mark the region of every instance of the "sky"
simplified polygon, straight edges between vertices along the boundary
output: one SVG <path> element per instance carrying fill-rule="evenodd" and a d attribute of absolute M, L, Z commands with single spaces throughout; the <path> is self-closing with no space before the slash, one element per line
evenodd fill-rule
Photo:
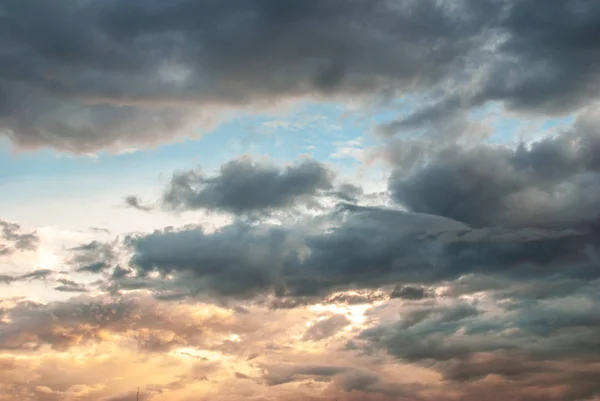
<path fill-rule="evenodd" d="M 0 0 L 0 401 L 129 401 L 160 401 L 476 401 L 600 401 L 600 72 L 600 2 L 589 0 L 175 0 L 167 2 L 155 0 Z"/>

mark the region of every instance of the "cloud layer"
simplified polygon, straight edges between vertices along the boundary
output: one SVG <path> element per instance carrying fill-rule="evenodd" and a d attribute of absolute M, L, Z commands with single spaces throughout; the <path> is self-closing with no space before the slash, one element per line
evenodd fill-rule
<path fill-rule="evenodd" d="M 120 203 L 147 213 L 123 211 L 151 223 L 163 211 L 165 220 L 149 231 L 89 229 L 57 235 L 58 227 L 28 230 L 16 223 L 0 219 L 0 401 L 133 400 L 140 384 L 140 400 L 369 401 L 600 401 L 600 151 L 598 100 L 600 3 L 582 0 L 465 0 L 345 0 L 286 2 L 272 0 L 192 1 L 118 0 L 36 2 L 28 0 L 0 0 L 0 133 L 20 148 L 51 147 L 59 151 L 84 153 L 153 145 L 195 135 L 233 110 L 251 110 L 293 100 L 362 101 L 400 111 L 369 121 L 376 125 L 374 149 L 359 149 L 364 156 L 356 184 L 347 182 L 348 165 L 305 158 L 279 165 L 249 155 L 235 157 L 212 172 L 200 168 L 174 171 L 152 203 L 119 192 Z M 541 133 L 536 127 L 512 144 L 503 130 L 475 113 L 492 104 L 499 112 L 547 118 L 570 114 L 572 124 Z M 176 217 L 186 221 L 180 226 L 167 226 Z M 381 183 L 370 181 L 379 172 L 385 176 Z"/>
<path fill-rule="evenodd" d="M 0 131 L 20 147 L 48 146 L 73 152 L 91 152 L 102 148 L 115 149 L 148 145 L 193 134 L 196 128 L 209 125 L 216 109 L 271 103 L 279 99 L 367 95 L 387 99 L 406 93 L 424 99 L 423 107 L 410 116 L 387 126 L 390 133 L 496 100 L 515 110 L 552 113 L 570 112 L 597 98 L 598 48 L 596 40 L 600 11 L 594 2 L 553 0 L 541 8 L 536 1 L 463 0 L 447 4 L 438 1 L 336 0 L 325 3 L 314 0 L 284 7 L 275 0 L 236 1 L 225 4 L 211 0 L 195 1 L 181 0 L 167 5 L 157 1 L 139 0 L 125 4 L 110 0 L 83 2 L 64 0 L 45 5 L 9 0 L 0 2 L 0 12 L 4 35 L 0 89 Z"/>

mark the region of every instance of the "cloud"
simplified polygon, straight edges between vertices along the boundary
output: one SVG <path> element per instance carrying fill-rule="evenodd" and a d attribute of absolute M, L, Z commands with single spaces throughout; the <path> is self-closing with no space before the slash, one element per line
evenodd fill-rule
<path fill-rule="evenodd" d="M 470 275 L 482 275 L 491 279 L 487 283 L 493 287 L 496 279 L 520 280 L 524 283 L 542 278 L 570 282 L 571 290 L 599 277 L 593 266 L 597 263 L 594 234 L 563 228 L 491 227 L 473 228 L 461 222 L 440 216 L 381 208 L 341 205 L 336 212 L 291 224 L 272 225 L 264 223 L 253 224 L 238 221 L 211 232 L 192 226 L 176 229 L 158 230 L 151 234 L 138 234 L 127 237 L 123 244 L 131 256 L 128 263 L 133 270 L 113 277 L 106 285 L 114 291 L 145 288 L 162 297 L 219 297 L 245 299 L 273 295 L 280 299 L 272 304 L 278 308 L 312 303 L 319 299 L 328 299 L 338 291 L 355 290 L 376 290 L 385 286 L 400 284 L 417 289 L 404 291 L 404 297 L 422 295 L 418 288 L 448 282 Z"/>
<path fill-rule="evenodd" d="M 350 324 L 352 322 L 344 315 L 335 315 L 319 321 L 310 326 L 306 331 L 303 337 L 304 340 L 317 341 L 323 340 L 328 338 L 334 335 L 339 331 Z"/>
<path fill-rule="evenodd" d="M 138 210 L 147 212 L 152 210 L 152 206 L 144 205 L 140 199 L 136 196 L 126 196 L 125 201 L 126 205 Z"/>
<path fill-rule="evenodd" d="M 37 269 L 30 272 L 19 275 L 12 275 L 4 274 L 0 275 L 0 282 L 3 282 L 5 284 L 11 284 L 14 282 L 23 281 L 42 280 L 46 280 L 55 273 L 53 270 L 45 269 Z"/>
<path fill-rule="evenodd" d="M 13 276 L 2 274 L 4 275 L 0 275 L 0 282 L 4 283 L 5 284 L 10 284 L 17 279 Z"/>
<path fill-rule="evenodd" d="M 0 73 L 5 78 L 0 85 L 0 129 L 15 145 L 28 148 L 46 146 L 78 153 L 92 152 L 102 148 L 113 149 L 146 146 L 195 134 L 197 127 L 211 125 L 210 117 L 222 109 L 272 103 L 280 99 L 357 97 L 363 95 L 390 98 L 402 93 L 423 96 L 430 105 L 407 119 L 414 125 L 429 118 L 444 118 L 457 108 L 463 109 L 497 100 L 514 110 L 554 113 L 566 112 L 597 99 L 598 45 L 594 42 L 600 11 L 596 3 L 551 1 L 542 10 L 536 1 L 458 1 L 450 5 L 432 0 L 373 1 L 361 0 L 320 2 L 313 0 L 285 8 L 273 0 L 221 4 L 211 0 L 199 2 L 185 0 L 166 5 L 154 0 L 139 0 L 125 4 L 109 0 L 81 4 L 72 0 L 34 6 L 10 0 L 2 2 L 2 22 L 7 32 Z"/>
<path fill-rule="evenodd" d="M 9 33 L 2 72 L 5 77 L 0 93 L 3 131 L 20 147 L 52 146 L 58 149 L 79 152 L 121 145 L 145 145 L 191 132 L 198 110 L 222 105 L 237 106 L 258 102 L 270 102 L 282 97 L 370 93 L 382 90 L 388 83 L 400 87 L 421 86 L 439 78 L 458 55 L 468 52 L 468 34 L 478 31 L 479 20 L 459 29 L 452 23 L 465 22 L 462 10 L 454 12 L 431 1 L 419 7 L 406 3 L 396 8 L 391 2 L 337 1 L 325 5 L 312 1 L 284 9 L 275 1 L 235 2 L 226 6 L 210 0 L 201 2 L 182 1 L 168 7 L 156 1 L 139 1 L 126 5 L 110 1 L 77 5 L 67 0 L 58 4 L 29 7 L 9 0 L 3 3 L 3 19 Z M 422 37 L 421 44 L 409 38 L 415 35 Z M 436 59 L 426 71 L 421 66 Z"/>
<path fill-rule="evenodd" d="M 344 366 L 326 365 L 299 365 L 269 365 L 264 367 L 265 372 L 264 379 L 268 385 L 273 386 L 291 382 L 292 381 L 297 380 L 301 377 L 331 377 L 352 369 Z"/>
<path fill-rule="evenodd" d="M 594 335 L 599 322 L 592 314 L 598 303 L 597 293 L 593 292 L 537 301 L 505 298 L 501 295 L 492 292 L 479 296 L 475 301 L 440 299 L 420 304 L 406 304 L 390 319 L 386 313 L 399 310 L 397 304 L 386 305 L 371 313 L 375 326 L 365 330 L 358 336 L 358 344 L 369 353 L 383 349 L 395 358 L 437 370 L 451 387 L 460 388 L 461 398 L 470 399 L 477 394 L 494 393 L 492 382 L 497 383 L 498 399 L 507 398 L 513 389 L 515 396 L 529 399 L 528 386 L 534 386 L 545 389 L 549 399 L 562 400 L 588 399 L 597 393 L 600 389 L 591 378 L 597 370 L 596 359 L 588 357 L 589 350 L 598 348 L 598 341 Z"/>
<path fill-rule="evenodd" d="M 83 284 L 67 279 L 60 279 L 56 281 L 62 284 L 54 288 L 57 291 L 64 292 L 68 292 L 81 293 L 88 292 L 88 289 Z"/>
<path fill-rule="evenodd" d="M 76 271 L 81 272 L 98 273 L 110 268 L 114 264 L 116 263 L 118 256 L 115 247 L 115 243 L 105 243 L 97 241 L 92 241 L 92 242 L 75 247 L 70 249 L 70 252 L 74 255 L 70 258 L 69 263 L 74 266 Z"/>
<path fill-rule="evenodd" d="M 20 276 L 19 279 L 45 279 L 51 275 L 54 274 L 54 271 L 47 269 L 38 269 Z"/>
<path fill-rule="evenodd" d="M 36 250 L 40 240 L 36 232 L 25 233 L 19 224 L 12 222 L 5 221 L 0 219 L 0 245 L 0 257 L 4 255 L 9 255 L 17 251 L 32 251 Z"/>
<path fill-rule="evenodd" d="M 319 194 L 333 188 L 334 173 L 317 161 L 307 160 L 282 168 L 252 160 L 246 156 L 224 164 L 217 175 L 208 177 L 198 171 L 188 171 L 175 173 L 163 197 L 163 202 L 166 207 L 176 210 L 206 209 L 241 214 L 289 208 L 301 203 L 310 205 Z"/>
<path fill-rule="evenodd" d="M 430 291 L 423 287 L 412 286 L 402 285 L 397 285 L 394 289 L 390 295 L 391 299 L 398 298 L 410 300 L 420 300 L 431 297 L 433 296 Z"/>
<path fill-rule="evenodd" d="M 380 133 L 389 134 L 442 122 L 451 123 L 471 109 L 489 102 L 499 102 L 509 110 L 522 113 L 527 112 L 539 115 L 564 114 L 582 108 L 597 100 L 597 82 L 595 77 L 600 69 L 600 64 L 596 57 L 599 47 L 590 40 L 597 32 L 597 26 L 600 19 L 600 8 L 596 4 L 580 1 L 571 2 L 551 1 L 542 11 L 534 0 L 494 2 L 498 7 L 483 17 L 487 27 L 485 44 L 472 53 L 473 57 L 465 59 L 464 70 L 427 99 L 415 111 L 379 127 Z M 547 21 L 559 19 L 560 23 L 548 25 Z"/>
<path fill-rule="evenodd" d="M 407 176 L 402 168 L 396 169 L 389 180 L 389 189 L 393 198 L 413 211 L 438 215 L 454 219 L 476 227 L 493 226 L 524 227 L 594 230 L 600 218 L 596 205 L 600 199 L 600 137 L 593 127 L 598 120 L 598 114 L 588 114 L 579 118 L 571 130 L 555 137 L 544 138 L 530 145 L 521 145 L 516 148 L 505 146 L 478 145 L 467 149 L 456 146 L 446 148 L 434 156 L 430 162 L 423 165 Z"/>
<path fill-rule="evenodd" d="M 240 319 L 214 309 L 206 309 L 213 312 L 203 317 L 194 316 L 191 307 L 161 302 L 143 297 L 116 298 L 79 296 L 64 302 L 57 302 L 46 304 L 34 304 L 26 302 L 20 302 L 5 311 L 11 323 L 0 325 L 0 349 L 9 350 L 34 351 L 47 344 L 56 350 L 64 351 L 77 346 L 110 341 L 120 338 L 125 341 L 131 341 L 144 352 L 164 352 L 176 347 L 200 345 L 212 332 L 230 333 L 234 331 L 241 333 L 245 331 L 238 323 Z M 69 288 L 74 288 L 76 284 L 68 281 L 62 284 Z"/>
<path fill-rule="evenodd" d="M 254 228 L 242 223 L 237 223 L 208 234 L 200 228 L 156 231 L 150 235 L 132 236 L 126 241 L 134 252 L 130 262 L 143 277 L 154 270 L 166 275 L 175 273 L 177 279 L 168 281 L 161 280 L 163 287 L 178 286 L 186 292 L 245 297 L 269 290 L 273 285 L 286 256 L 286 249 L 291 249 L 288 243 L 288 234 L 284 229 L 275 227 L 264 227 Z M 128 281 L 115 282 L 120 286 Z M 148 285 L 152 285 L 153 280 L 149 280 Z"/>

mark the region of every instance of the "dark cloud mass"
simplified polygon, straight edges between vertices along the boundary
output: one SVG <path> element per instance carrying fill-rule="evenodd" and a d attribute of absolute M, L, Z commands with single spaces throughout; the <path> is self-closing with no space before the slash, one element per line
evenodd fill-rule
<path fill-rule="evenodd" d="M 490 226 L 526 227 L 594 230 L 598 227 L 600 212 L 597 206 L 600 201 L 600 136 L 597 128 L 599 120 L 597 113 L 581 116 L 571 130 L 555 137 L 548 137 L 528 145 L 521 145 L 517 147 L 480 145 L 465 149 L 457 146 L 442 150 L 428 163 L 407 177 L 403 168 L 398 168 L 391 177 L 389 187 L 393 198 L 416 212 L 429 213 L 455 219 L 477 227 Z"/>
<path fill-rule="evenodd" d="M 305 229 L 300 226 L 252 225 L 239 222 L 207 234 L 200 228 L 156 231 L 152 234 L 132 236 L 126 241 L 133 254 L 130 263 L 140 277 L 116 278 L 112 284 L 116 286 L 140 285 L 186 296 L 206 294 L 221 296 L 245 297 L 269 293 L 289 297 L 326 297 L 329 293 L 341 290 L 375 289 L 397 283 L 405 285 L 431 285 L 473 274 L 529 281 L 544 278 L 575 280 L 581 285 L 588 279 L 598 279 L 597 256 L 591 250 L 595 245 L 594 235 L 573 230 L 488 227 L 474 228 L 444 217 L 385 209 L 349 206 L 329 216 L 327 225 L 322 229 L 309 223 Z M 403 298 L 427 298 L 430 294 L 426 291 L 420 292 L 418 287 L 399 288 L 394 295 Z M 158 272 L 169 280 L 151 278 L 150 272 Z"/>
<path fill-rule="evenodd" d="M 49 146 L 77 153 L 133 145 L 146 145 L 187 135 L 199 125 L 210 123 L 211 112 L 198 113 L 216 107 L 268 103 L 281 98 L 317 96 L 420 94 L 433 90 L 433 107 L 415 114 L 409 121 L 444 117 L 457 107 L 466 108 L 489 101 L 502 101 L 513 109 L 552 112 L 571 110 L 597 97 L 598 35 L 600 8 L 596 2 L 555 0 L 545 1 L 543 8 L 535 0 L 463 0 L 452 2 L 400 0 L 305 1 L 287 5 L 273 0 L 232 1 L 224 3 L 215 0 L 163 2 L 151 0 L 82 2 L 67 0 L 45 3 L 32 1 L 2 0 L 0 7 L 2 43 L 0 93 L 0 131 L 20 147 Z"/>
<path fill-rule="evenodd" d="M 600 76 L 600 2 L 591 0 L 229 0 L 54 0 L 0 0 L 0 134 L 20 148 L 48 147 L 78 153 L 125 149 L 178 139 L 217 122 L 230 107 L 251 110 L 292 99 L 373 100 L 409 111 L 376 129 L 391 141 L 363 152 L 365 164 L 379 157 L 387 162 L 387 191 L 344 183 L 329 165 L 306 158 L 282 167 L 245 156 L 227 162 L 214 172 L 191 170 L 175 172 L 155 203 L 131 195 L 120 202 L 147 213 L 158 209 L 172 213 L 200 210 L 228 216 L 224 226 L 212 220 L 106 239 L 110 232 L 99 227 L 76 233 L 77 238 L 104 238 L 56 250 L 52 240 L 0 219 L 0 286 L 14 295 L 34 287 L 36 294 L 0 299 L 0 401 L 132 399 L 136 383 L 146 380 L 141 400 L 223 399 L 345 401 L 600 401 L 600 115 L 597 110 Z M 472 117 L 476 108 L 493 103 L 499 111 L 549 117 L 570 113 L 572 124 L 529 142 L 481 141 L 488 133 L 485 118 Z M 63 265 L 53 261 L 27 267 L 29 252 L 51 248 Z M 415 135 L 390 138 L 403 130 Z"/>
<path fill-rule="evenodd" d="M 334 173 L 322 164 L 311 160 L 302 161 L 284 168 L 280 168 L 243 157 L 224 164 L 216 176 L 207 176 L 199 171 L 189 171 L 174 173 L 169 186 L 163 196 L 163 203 L 168 209 L 183 210 L 204 209 L 228 212 L 238 214 L 262 212 L 290 208 L 299 204 L 313 205 L 315 197 L 333 188 Z"/>

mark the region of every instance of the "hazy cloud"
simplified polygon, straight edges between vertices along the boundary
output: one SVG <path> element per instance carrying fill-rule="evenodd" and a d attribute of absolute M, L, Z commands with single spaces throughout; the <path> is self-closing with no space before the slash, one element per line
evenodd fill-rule
<path fill-rule="evenodd" d="M 308 340 L 317 341 L 325 339 L 330 337 L 334 335 L 339 331 L 350 324 L 351 322 L 346 316 L 342 315 L 335 315 L 319 321 L 310 326 L 306 331 L 303 337 L 304 340 Z"/>
<path fill-rule="evenodd" d="M 105 243 L 97 241 L 92 241 L 92 242 L 75 247 L 70 250 L 73 255 L 69 262 L 78 272 L 83 272 L 98 273 L 110 268 L 117 261 L 117 253 L 115 247 L 116 243 Z"/>
<path fill-rule="evenodd" d="M 22 227 L 17 223 L 5 221 L 0 219 L 0 245 L 0 256 L 11 254 L 16 251 L 29 251 L 36 250 L 40 240 L 36 232 L 31 232 L 29 233 L 23 232 Z"/>

